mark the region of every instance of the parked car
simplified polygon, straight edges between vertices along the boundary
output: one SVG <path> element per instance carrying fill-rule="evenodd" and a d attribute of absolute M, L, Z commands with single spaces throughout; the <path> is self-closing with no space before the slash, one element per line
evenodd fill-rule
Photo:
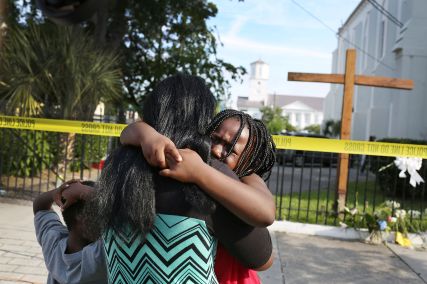
<path fill-rule="evenodd" d="M 277 149 L 277 162 L 280 164 L 285 164 L 289 162 L 298 167 L 309 166 L 315 164 L 319 164 L 326 167 L 336 165 L 338 160 L 338 155 L 337 153 L 306 151 L 286 149 Z M 322 135 L 305 133 L 298 133 L 292 132 L 290 133 L 286 133 L 283 135 L 291 136 L 308 137 L 328 139 L 330 138 Z"/>

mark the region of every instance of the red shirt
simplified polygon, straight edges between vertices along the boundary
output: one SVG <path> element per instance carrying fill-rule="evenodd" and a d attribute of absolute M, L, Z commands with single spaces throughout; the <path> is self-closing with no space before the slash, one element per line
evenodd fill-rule
<path fill-rule="evenodd" d="M 218 244 L 216 256 L 215 261 L 215 273 L 217 277 L 219 284 L 259 284 L 261 283 L 256 272 L 256 271 L 243 267 L 236 259 L 227 252 L 225 248 Z"/>

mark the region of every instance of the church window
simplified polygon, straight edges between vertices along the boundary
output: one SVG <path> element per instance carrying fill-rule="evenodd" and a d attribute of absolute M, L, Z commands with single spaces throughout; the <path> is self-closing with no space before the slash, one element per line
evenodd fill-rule
<path fill-rule="evenodd" d="M 367 52 L 369 49 L 369 42 L 368 38 L 369 30 L 369 22 L 370 12 L 368 12 L 365 22 L 364 26 L 363 41 L 364 48 Z M 364 68 L 367 68 L 368 62 L 368 54 L 366 51 L 363 55 L 363 64 Z"/>
<path fill-rule="evenodd" d="M 384 55 L 385 51 L 385 19 L 381 20 L 379 30 L 379 39 L 378 54 L 381 59 Z"/>

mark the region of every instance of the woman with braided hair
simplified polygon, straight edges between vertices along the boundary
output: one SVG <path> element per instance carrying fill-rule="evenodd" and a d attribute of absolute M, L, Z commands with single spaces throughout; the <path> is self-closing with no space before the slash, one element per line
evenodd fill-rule
<path fill-rule="evenodd" d="M 229 109 L 223 111 L 216 115 L 206 131 L 210 134 L 212 141 L 211 151 L 214 156 L 222 161 L 234 171 L 243 183 L 250 185 L 257 182 L 262 183 L 258 180 L 261 176 L 265 182 L 270 176 L 272 168 L 275 162 L 275 145 L 262 120 L 254 119 L 249 115 L 240 111 Z M 219 244 L 215 261 L 215 269 L 216 275 L 220 284 L 255 284 L 260 283 L 257 273 L 253 270 L 244 267 Z M 236 149 L 244 131 L 249 130 L 249 138 L 245 146 L 238 156 L 240 149 Z M 265 204 L 258 204 L 258 206 L 265 206 Z M 227 137 L 235 137 L 232 139 L 227 139 Z M 232 135 L 227 135 L 228 131 Z"/>
<path fill-rule="evenodd" d="M 165 156 L 168 163 L 169 168 L 161 171 L 162 175 L 178 179 L 182 181 L 189 181 L 194 182 L 236 215 L 246 222 L 255 226 L 269 226 L 274 219 L 274 203 L 270 193 L 264 181 L 268 179 L 275 161 L 275 144 L 262 121 L 255 119 L 242 112 L 234 110 L 225 110 L 216 115 L 208 127 L 207 132 L 212 139 L 211 150 L 212 156 L 223 162 L 238 175 L 242 182 L 240 186 L 230 187 L 224 187 L 218 186 L 221 177 L 215 174 L 213 169 L 203 173 L 199 164 L 190 162 L 196 160 L 196 154 L 189 149 L 180 150 L 181 158 L 170 140 L 155 133 L 148 126 L 141 122 L 130 125 L 122 134 L 121 139 L 122 143 L 129 143 L 142 146 L 144 154 L 149 162 L 165 168 Z M 217 250 L 215 270 L 219 283 L 237 283 L 241 284 L 260 283 L 256 272 L 244 267 L 233 257 L 228 254 L 220 245 Z M 187 173 L 194 173 L 197 168 L 197 178 L 189 178 Z"/>
<path fill-rule="evenodd" d="M 212 142 L 211 150 L 214 155 L 217 155 L 217 158 L 224 161 L 240 178 L 248 176 L 254 173 L 261 177 L 267 182 L 273 166 L 275 162 L 275 145 L 262 120 L 254 119 L 249 115 L 240 111 L 228 109 L 217 114 L 209 125 L 206 132 L 211 136 Z M 249 139 L 237 160 L 233 151 L 242 134 L 245 130 L 249 130 Z M 224 141 L 224 132 L 228 130 L 232 133 L 230 136 L 235 137 L 230 141 Z"/>

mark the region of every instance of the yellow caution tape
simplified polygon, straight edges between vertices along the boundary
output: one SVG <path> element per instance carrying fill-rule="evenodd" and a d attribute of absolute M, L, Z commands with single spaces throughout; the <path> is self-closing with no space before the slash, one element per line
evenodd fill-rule
<path fill-rule="evenodd" d="M 272 135 L 277 149 L 286 149 L 308 151 L 329 152 L 353 154 L 366 155 L 399 157 L 419 157 L 427 160 L 427 145 L 400 144 L 394 143 L 373 142 L 361 141 L 305 137 Z M 0 116 L 0 128 L 8 128 L 58 132 L 118 137 L 123 129 L 127 126 L 125 124 L 103 123 L 65 120 L 17 117 L 13 116 Z"/>
<path fill-rule="evenodd" d="M 396 143 L 375 142 L 348 140 L 344 140 L 321 138 L 313 138 L 293 136 L 284 136 L 272 135 L 277 149 L 286 149 L 310 151 L 343 153 L 365 155 L 383 156 L 402 157 L 417 157 L 427 159 L 427 145 L 402 144 Z"/>
<path fill-rule="evenodd" d="M 103 123 L 65 120 L 20 117 L 8 116 L 0 116 L 0 128 L 7 128 L 22 129 L 42 131 L 62 132 L 69 133 L 74 133 L 107 136 L 120 136 L 121 131 L 126 127 L 126 124 Z"/>

